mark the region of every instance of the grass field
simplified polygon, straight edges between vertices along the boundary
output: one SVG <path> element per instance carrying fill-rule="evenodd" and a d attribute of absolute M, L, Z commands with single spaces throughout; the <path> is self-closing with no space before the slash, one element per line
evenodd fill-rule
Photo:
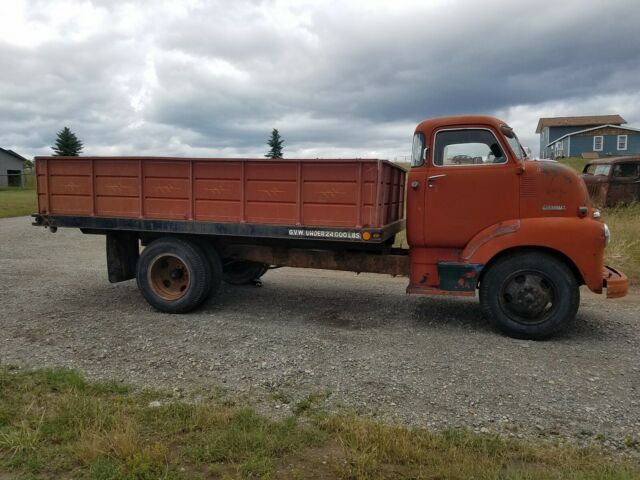
<path fill-rule="evenodd" d="M 37 211 L 37 204 L 36 191 L 33 189 L 5 189 L 0 191 L 0 218 L 12 217 L 29 215 Z"/>
<path fill-rule="evenodd" d="M 524 443 L 489 434 L 474 434 L 463 431 L 431 432 L 384 425 L 350 415 L 329 415 L 318 410 L 313 397 L 292 406 L 293 414 L 281 420 L 267 419 L 247 407 L 220 401 L 215 395 L 197 402 L 178 401 L 166 393 L 151 391 L 135 392 L 118 383 L 89 383 L 74 371 L 61 369 L 24 372 L 0 366 L 0 478 L 7 474 L 30 478 L 132 479 L 284 478 L 294 479 L 325 478 L 371 479 L 376 478 L 478 478 L 485 479 L 512 478 L 631 479 L 640 476 L 640 466 L 632 461 L 608 456 L 605 452 L 557 445 Z M 629 449 L 637 449 L 637 444 L 630 440 Z"/>

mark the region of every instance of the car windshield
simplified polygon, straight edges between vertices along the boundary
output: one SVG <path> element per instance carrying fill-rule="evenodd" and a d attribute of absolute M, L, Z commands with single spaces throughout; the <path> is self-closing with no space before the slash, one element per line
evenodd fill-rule
<path fill-rule="evenodd" d="M 604 164 L 591 164 L 593 165 L 588 165 L 586 169 L 585 168 L 585 173 L 589 175 L 602 176 L 608 176 L 610 171 L 611 166 Z"/>

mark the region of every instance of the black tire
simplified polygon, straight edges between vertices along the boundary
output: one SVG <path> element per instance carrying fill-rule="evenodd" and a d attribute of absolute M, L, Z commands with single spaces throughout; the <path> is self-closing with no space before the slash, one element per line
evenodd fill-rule
<path fill-rule="evenodd" d="M 207 258 L 211 271 L 211 285 L 208 296 L 212 296 L 216 294 L 221 287 L 223 276 L 223 266 L 220 257 L 213 244 L 205 240 L 195 238 L 193 241 L 198 245 Z"/>
<path fill-rule="evenodd" d="M 166 237 L 155 240 L 142 251 L 137 266 L 137 284 L 143 296 L 149 304 L 160 311 L 168 313 L 186 313 L 200 306 L 210 293 L 212 281 L 212 269 L 206 256 L 198 245 L 189 241 L 177 238 Z"/>
<path fill-rule="evenodd" d="M 226 283 L 234 285 L 245 285 L 254 283 L 260 279 L 268 270 L 268 265 L 262 263 L 240 260 L 239 261 L 233 260 L 226 263 L 223 268 L 223 278 Z"/>
<path fill-rule="evenodd" d="M 511 337 L 523 339 L 539 340 L 547 338 L 568 327 L 575 318 L 580 303 L 579 285 L 573 272 L 562 260 L 542 252 L 515 253 L 497 260 L 484 275 L 480 284 L 480 300 L 483 312 L 497 328 Z"/>

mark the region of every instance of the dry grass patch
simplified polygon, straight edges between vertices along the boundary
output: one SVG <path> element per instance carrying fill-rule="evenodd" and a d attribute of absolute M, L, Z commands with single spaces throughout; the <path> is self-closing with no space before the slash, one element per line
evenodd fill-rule
<path fill-rule="evenodd" d="M 342 478 L 363 479 L 394 478 L 457 479 L 535 479 L 540 478 L 585 479 L 634 479 L 640 472 L 633 463 L 617 463 L 596 450 L 579 449 L 568 446 L 519 442 L 497 435 L 478 435 L 467 431 L 457 430 L 438 432 L 381 425 L 370 420 L 352 416 L 335 416 L 326 418 L 325 425 L 344 450 L 345 462 L 338 466 L 337 473 Z"/>
<path fill-rule="evenodd" d="M 609 225 L 611 232 L 611 242 L 605 252 L 606 260 L 611 266 L 621 268 L 629 277 L 633 285 L 640 281 L 640 204 L 636 204 L 603 209 L 603 220 Z"/>

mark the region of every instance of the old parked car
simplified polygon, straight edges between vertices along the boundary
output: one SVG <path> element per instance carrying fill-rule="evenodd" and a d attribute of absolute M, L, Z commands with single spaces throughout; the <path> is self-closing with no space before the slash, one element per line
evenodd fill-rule
<path fill-rule="evenodd" d="M 628 156 L 594 160 L 585 165 L 582 175 L 593 203 L 602 206 L 612 206 L 640 201 L 640 156 Z"/>

